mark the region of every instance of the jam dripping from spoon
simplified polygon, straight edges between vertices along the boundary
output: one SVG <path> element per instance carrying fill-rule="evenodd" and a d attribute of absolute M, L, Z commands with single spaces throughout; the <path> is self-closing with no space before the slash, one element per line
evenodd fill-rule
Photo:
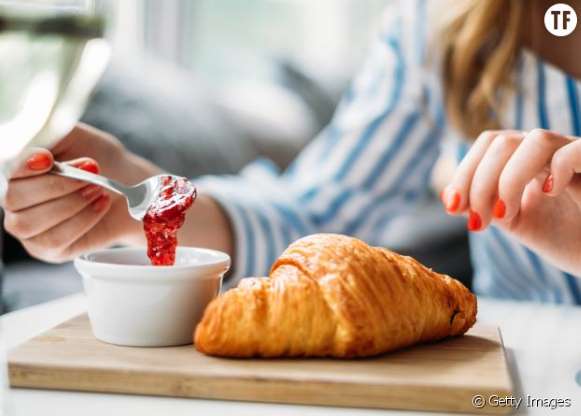
<path fill-rule="evenodd" d="M 157 198 L 149 207 L 143 221 L 145 234 L 148 246 L 147 253 L 152 264 L 158 266 L 169 266 L 174 265 L 177 245 L 177 232 L 184 225 L 186 211 L 191 207 L 197 196 L 196 188 L 185 178 L 176 178 L 168 175 L 163 181 L 161 189 Z"/>

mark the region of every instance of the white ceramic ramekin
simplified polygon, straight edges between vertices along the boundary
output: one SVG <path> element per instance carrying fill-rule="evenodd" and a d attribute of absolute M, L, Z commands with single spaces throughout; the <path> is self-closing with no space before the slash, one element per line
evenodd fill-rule
<path fill-rule="evenodd" d="M 75 266 L 83 278 L 83 283 L 88 299 L 88 312 L 93 332 L 96 338 L 108 343 L 127 346 L 154 347 L 182 345 L 192 343 L 192 335 L 195 327 L 200 320 L 206 306 L 220 291 L 222 279 L 230 264 L 230 257 L 223 253 L 205 249 L 178 247 L 175 266 L 151 266 L 144 249 L 128 248 L 118 248 L 98 251 L 81 256 L 75 260 Z"/>

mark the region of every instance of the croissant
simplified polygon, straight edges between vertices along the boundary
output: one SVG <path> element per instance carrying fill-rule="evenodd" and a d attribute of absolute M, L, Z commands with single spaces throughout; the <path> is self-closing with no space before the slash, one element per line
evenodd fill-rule
<path fill-rule="evenodd" d="M 382 248 L 374 248 L 357 239 L 340 235 L 320 234 L 303 238 L 289 246 L 272 267 L 269 278 L 244 278 L 238 286 L 211 301 L 194 333 L 194 344 L 199 351 L 209 355 L 227 357 L 327 357 L 345 358 L 373 356 L 416 344 L 433 341 L 463 334 L 476 322 L 477 298 L 461 283 L 448 276 L 435 273 L 411 258 L 399 255 Z"/>

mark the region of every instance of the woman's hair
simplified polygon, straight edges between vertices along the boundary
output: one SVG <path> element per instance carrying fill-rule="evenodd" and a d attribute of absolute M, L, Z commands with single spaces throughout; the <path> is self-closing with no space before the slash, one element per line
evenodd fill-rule
<path fill-rule="evenodd" d="M 447 113 L 452 123 L 468 137 L 475 138 L 484 130 L 501 128 L 500 118 L 503 101 L 501 91 L 511 85 L 511 75 L 520 46 L 521 24 L 523 20 L 525 0 L 451 0 L 446 5 L 445 18 L 441 32 L 442 44 L 444 48 L 443 72 Z"/>

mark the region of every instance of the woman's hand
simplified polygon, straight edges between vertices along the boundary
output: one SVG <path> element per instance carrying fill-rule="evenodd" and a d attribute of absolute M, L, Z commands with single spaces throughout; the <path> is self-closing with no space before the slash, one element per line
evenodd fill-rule
<path fill-rule="evenodd" d="M 63 161 L 77 167 L 96 173 L 100 173 L 124 183 L 136 183 L 152 175 L 159 173 L 159 169 L 125 150 L 115 138 L 88 126 L 80 125 L 50 150 L 33 149 L 26 160 L 14 173 L 10 181 L 4 203 L 5 213 L 5 229 L 19 240 L 31 255 L 48 262 L 61 262 L 69 260 L 86 251 L 132 240 L 143 239 L 140 225 L 129 216 L 125 201 L 121 196 L 110 193 L 99 187 L 63 177 L 48 174 L 55 160 Z"/>
<path fill-rule="evenodd" d="M 82 253 L 116 244 L 144 245 L 145 241 L 142 224 L 129 216 L 125 198 L 98 187 L 74 180 L 49 174 L 55 160 L 62 161 L 92 172 L 97 172 L 125 184 L 135 184 L 151 176 L 162 173 L 159 168 L 126 150 L 116 138 L 85 125 L 79 125 L 66 137 L 51 149 L 33 149 L 22 165 L 14 173 L 10 181 L 4 203 L 5 213 L 5 229 L 19 240 L 32 256 L 48 262 L 62 262 L 70 260 Z M 217 203 L 210 196 L 200 195 L 186 217 L 186 221 L 178 236 L 181 245 L 206 247 L 233 253 L 233 237 L 228 218 Z"/>
<path fill-rule="evenodd" d="M 577 275 L 581 274 L 581 196 L 581 140 L 544 130 L 537 129 L 530 132 L 510 131 L 491 131 L 481 134 L 458 168 L 451 183 L 447 186 L 442 195 L 443 202 L 450 214 L 468 214 L 468 229 L 475 232 L 485 229 L 492 221 L 562 269 Z"/>

